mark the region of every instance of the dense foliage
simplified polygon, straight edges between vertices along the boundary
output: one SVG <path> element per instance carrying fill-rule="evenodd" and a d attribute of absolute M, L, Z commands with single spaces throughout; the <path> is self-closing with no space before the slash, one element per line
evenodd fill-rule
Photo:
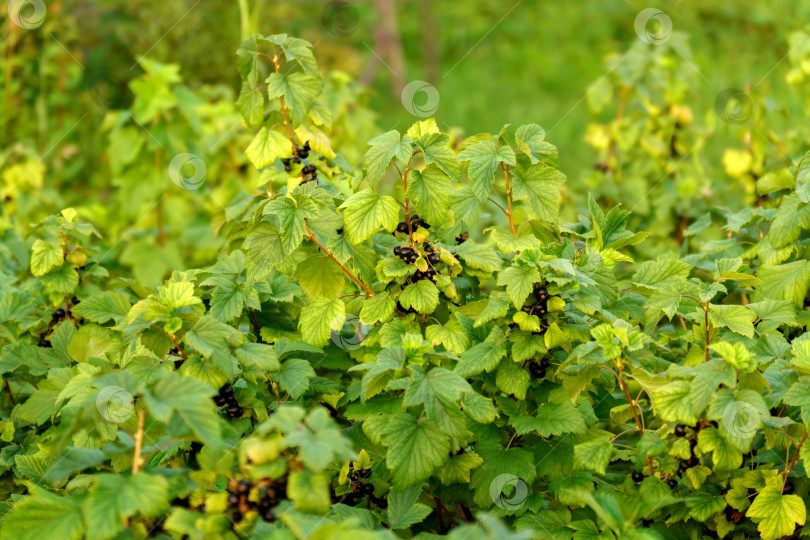
<path fill-rule="evenodd" d="M 31 226 L 23 235 L 6 226 L 0 252 L 0 367 L 5 387 L 0 404 L 0 512 L 3 538 L 159 537 L 384 538 L 400 537 L 606 539 L 797 537 L 805 523 L 807 428 L 810 418 L 810 342 L 802 332 L 810 320 L 803 304 L 810 282 L 807 230 L 810 226 L 810 158 L 758 168 L 749 193 L 757 204 L 736 208 L 701 208 L 704 217 L 657 231 L 662 237 L 678 231 L 681 252 L 645 258 L 649 233 L 629 228 L 633 215 L 615 205 L 623 190 L 587 199 L 587 212 L 574 223 L 560 223 L 561 173 L 556 149 L 536 123 L 457 139 L 429 119 L 373 137 L 358 166 L 338 151 L 351 134 L 336 88 L 350 83 L 321 75 L 308 42 L 285 35 L 253 36 L 236 53 L 242 88 L 235 106 L 252 132 L 243 152 L 256 171 L 256 189 L 241 191 L 235 182 L 214 188 L 233 196 L 222 210 L 194 172 L 177 166 L 168 195 L 186 210 L 162 216 L 195 215 L 189 229 L 159 225 L 117 258 L 116 216 L 135 203 L 150 213 L 156 184 L 172 155 L 202 148 L 210 185 L 216 182 L 217 163 L 240 163 L 229 148 L 199 144 L 203 124 L 216 125 L 220 112 L 208 110 L 184 90 L 173 68 L 147 63 L 130 111 L 109 113 L 114 175 L 127 187 L 113 207 L 88 213 L 68 208 Z M 674 126 L 689 140 L 684 94 L 675 92 L 664 116 L 650 119 L 628 109 L 625 118 L 651 145 L 663 131 L 673 142 L 661 152 L 681 152 Z M 645 168 L 634 196 L 667 169 L 618 138 L 592 136 L 605 153 L 605 172 L 621 171 L 620 163 Z M 179 262 L 167 281 L 150 288 L 151 250 L 174 246 Z M 685 212 L 686 199 L 659 210 L 669 221 Z M 211 236 L 186 234 L 214 214 Z M 701 187 L 676 181 L 667 187 L 688 197 Z M 214 264 L 192 268 L 198 258 L 222 246 Z M 152 122 L 164 136 L 157 142 L 138 126 Z"/>

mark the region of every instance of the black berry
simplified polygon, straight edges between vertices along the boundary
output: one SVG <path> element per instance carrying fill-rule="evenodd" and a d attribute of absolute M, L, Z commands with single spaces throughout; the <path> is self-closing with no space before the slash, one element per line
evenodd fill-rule
<path fill-rule="evenodd" d="M 675 428 L 674 433 L 677 437 L 682 437 L 686 435 L 686 425 L 682 423 L 678 423 Z"/>
<path fill-rule="evenodd" d="M 634 471 L 631 476 L 633 481 L 637 483 L 641 482 L 644 478 L 644 474 L 638 471 Z"/>
<path fill-rule="evenodd" d="M 675 478 L 671 478 L 667 480 L 667 482 L 668 486 L 673 490 L 677 488 L 678 484 L 677 480 L 673 479 Z"/>
<path fill-rule="evenodd" d="M 529 364 L 529 371 L 532 376 L 537 379 L 541 379 L 545 377 L 546 373 L 546 370 L 538 364 L 534 362 Z"/>

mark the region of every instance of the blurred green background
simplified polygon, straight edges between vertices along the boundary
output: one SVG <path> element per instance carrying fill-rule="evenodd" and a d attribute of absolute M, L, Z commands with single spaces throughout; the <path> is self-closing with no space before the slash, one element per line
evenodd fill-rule
<path fill-rule="evenodd" d="M 568 177 L 563 219 L 574 219 L 590 191 L 606 204 L 622 202 L 641 218 L 632 224 L 665 240 L 657 251 L 678 246 L 687 227 L 712 205 L 759 204 L 756 183 L 771 170 L 799 157 L 810 143 L 806 73 L 810 75 L 810 40 L 805 32 L 810 3 L 791 0 L 754 1 L 684 0 L 655 6 L 630 0 L 555 2 L 535 0 L 354 0 L 340 3 L 309 0 L 15 0 L 25 21 L 42 16 L 26 29 L 6 16 L 0 41 L 3 90 L 0 104 L 3 144 L 0 156 L 0 231 L 18 230 L 70 204 L 102 231 L 111 245 L 109 257 L 134 266 L 147 254 L 164 260 L 164 267 L 149 275 L 135 274 L 142 283 L 154 282 L 163 270 L 207 262 L 217 251 L 217 215 L 239 191 L 260 185 L 260 174 L 247 165 L 243 152 L 251 138 L 233 105 L 239 90 L 235 52 L 243 38 L 254 32 L 291 34 L 312 41 L 322 72 L 344 72 L 330 80 L 325 98 L 341 117 L 329 134 L 337 150 L 356 164 L 372 136 L 394 128 L 404 131 L 417 119 L 402 106 L 401 89 L 412 80 L 428 81 L 441 97 L 435 115 L 440 126 L 462 136 L 530 123 L 542 125 L 560 153 L 560 168 Z M 166 165 L 173 154 L 193 150 L 209 166 L 204 196 L 167 190 Z M 633 23 L 640 11 L 657 6 L 672 20 L 673 37 L 662 47 L 641 43 Z M 725 122 L 715 111 L 715 99 L 728 87 L 746 91 L 753 104 L 744 123 Z M 163 103 L 148 125 L 143 125 L 143 103 Z M 622 85 L 632 88 L 623 99 Z"/>

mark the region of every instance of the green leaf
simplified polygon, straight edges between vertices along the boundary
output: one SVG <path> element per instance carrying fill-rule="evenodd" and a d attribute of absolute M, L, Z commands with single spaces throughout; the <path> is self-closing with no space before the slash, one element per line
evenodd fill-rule
<path fill-rule="evenodd" d="M 500 270 L 502 265 L 502 261 L 497 252 L 489 246 L 476 243 L 468 240 L 456 248 L 456 252 L 465 263 L 471 268 L 481 270 L 487 272 L 494 272 Z"/>
<path fill-rule="evenodd" d="M 523 416 L 511 419 L 510 423 L 518 434 L 522 435 L 534 431 L 544 438 L 553 435 L 560 435 L 564 433 L 583 433 L 586 429 L 584 419 L 579 410 L 570 402 L 562 403 L 542 403 L 533 416 Z"/>
<path fill-rule="evenodd" d="M 448 213 L 456 187 L 450 177 L 435 164 L 430 164 L 423 171 L 413 170 L 408 171 L 408 187 L 406 195 L 415 206 L 420 216 L 435 225 L 443 224 L 448 218 Z"/>
<path fill-rule="evenodd" d="M 576 468 L 593 471 L 599 474 L 605 474 L 613 453 L 613 446 L 607 438 L 600 438 L 602 437 L 574 445 L 574 464 Z"/>
<path fill-rule="evenodd" d="M 455 153 L 448 145 L 450 141 L 450 137 L 446 134 L 440 133 L 434 133 L 426 134 L 418 138 L 409 130 L 408 135 L 414 138 L 414 144 L 422 149 L 425 163 L 428 167 L 435 166 L 455 181 L 460 180 L 460 172 Z"/>
<path fill-rule="evenodd" d="M 738 449 L 730 442 L 726 440 L 716 428 L 710 427 L 701 430 L 698 434 L 698 446 L 703 453 L 712 452 L 712 459 L 715 471 L 729 471 L 739 468 L 743 460 L 742 452 Z"/>
<path fill-rule="evenodd" d="M 57 242 L 48 242 L 41 239 L 37 239 L 32 246 L 32 252 L 30 262 L 30 267 L 31 271 L 34 276 L 41 276 L 47 273 L 52 269 L 62 265 L 64 261 L 63 256 L 63 247 Z"/>
<path fill-rule="evenodd" d="M 519 363 L 511 362 L 502 362 L 496 374 L 496 384 L 499 389 L 506 394 L 513 394 L 517 399 L 524 400 L 529 387 L 531 378 L 527 370 L 522 368 Z"/>
<path fill-rule="evenodd" d="M 682 422 L 691 425 L 697 422 L 697 418 L 693 409 L 693 405 L 690 397 L 691 393 L 691 388 L 688 382 L 679 380 L 670 382 L 660 387 L 653 391 L 653 397 L 655 408 L 664 421 L 673 422 Z"/>
<path fill-rule="evenodd" d="M 391 529 L 406 529 L 413 525 L 421 522 L 433 511 L 430 507 L 416 502 L 421 492 L 421 486 L 413 486 L 405 490 L 393 489 L 388 493 L 388 507 L 387 511 L 388 519 L 388 524 Z"/>
<path fill-rule="evenodd" d="M 710 349 L 718 353 L 721 357 L 740 371 L 745 372 L 750 372 L 754 371 L 756 365 L 752 358 L 749 350 L 741 343 L 719 342 L 710 345 Z"/>
<path fill-rule="evenodd" d="M 514 152 L 509 146 L 497 147 L 493 141 L 483 140 L 465 148 L 457 154 L 457 160 L 461 162 L 469 161 L 467 172 L 471 182 L 471 189 L 478 201 L 485 202 L 489 196 L 495 177 L 495 172 L 501 168 L 500 164 L 515 165 L 516 161 Z"/>
<path fill-rule="evenodd" d="M 284 361 L 281 365 L 281 369 L 276 373 L 272 373 L 272 379 L 278 383 L 282 390 L 288 393 L 292 399 L 297 399 L 302 396 L 310 386 L 310 381 L 316 374 L 311 365 L 308 361 L 301 359 L 291 358 Z"/>
<path fill-rule="evenodd" d="M 380 293 L 373 297 L 365 299 L 362 304 L 359 316 L 362 323 L 371 325 L 380 322 L 386 322 L 392 318 L 396 307 L 396 301 L 385 293 Z"/>
<path fill-rule="evenodd" d="M 302 309 L 298 326 L 303 338 L 306 342 L 316 346 L 322 346 L 329 342 L 332 331 L 340 331 L 345 321 L 345 305 L 341 299 L 330 300 L 326 298 L 320 297 Z"/>
<path fill-rule="evenodd" d="M 146 394 L 146 402 L 152 415 L 159 421 L 167 424 L 173 421 L 173 415 L 178 415 L 193 432 L 206 444 L 218 449 L 222 445 L 221 426 L 212 398 L 217 393 L 212 388 L 191 378 L 184 378 L 172 371 L 163 375 L 152 391 Z"/>
<path fill-rule="evenodd" d="M 335 299 L 343 292 L 345 284 L 344 273 L 336 263 L 326 256 L 316 255 L 305 260 L 298 264 L 295 274 L 299 285 L 309 301 L 313 301 L 316 297 L 324 297 L 331 300 Z"/>
<path fill-rule="evenodd" d="M 293 124 L 300 124 L 306 117 L 312 105 L 313 101 L 322 92 L 322 83 L 320 79 L 302 72 L 294 72 L 288 74 L 272 73 L 266 78 L 268 98 L 272 100 L 280 97 L 284 99 L 284 104 L 291 112 Z"/>
<path fill-rule="evenodd" d="M 688 276 L 691 270 L 690 265 L 682 261 L 671 259 L 669 260 L 649 261 L 642 263 L 633 277 L 633 281 L 637 286 L 653 289 L 658 289 L 664 287 L 670 287 L 679 288 Z"/>
<path fill-rule="evenodd" d="M 30 486 L 31 494 L 23 499 L 14 506 L 9 514 L 4 517 L 2 523 L 3 537 L 18 540 L 78 540 L 83 537 L 85 529 L 79 499 L 57 496 L 37 486 Z"/>
<path fill-rule="evenodd" d="M 558 161 L 558 152 L 555 146 L 545 141 L 545 132 L 543 128 L 536 124 L 527 124 L 519 127 L 516 131 L 515 136 L 518 149 L 522 151 L 528 155 L 532 164 L 540 162 L 549 167 L 557 167 Z"/>
<path fill-rule="evenodd" d="M 780 205 L 775 214 L 770 228 L 768 232 L 767 239 L 774 248 L 781 248 L 796 241 L 803 230 L 810 228 L 810 205 L 801 202 L 796 194 L 794 194 L 783 198 Z"/>
<path fill-rule="evenodd" d="M 275 131 L 271 131 L 263 127 L 255 136 L 245 151 L 245 154 L 254 166 L 258 169 L 262 169 L 270 165 L 277 159 L 287 158 L 292 156 L 292 145 L 289 139 L 279 132 Z"/>
<path fill-rule="evenodd" d="M 244 340 L 243 334 L 237 330 L 209 316 L 205 316 L 200 318 L 191 330 L 185 334 L 183 341 L 190 347 L 200 353 L 206 358 L 212 358 L 219 368 L 230 377 L 234 374 L 230 354 L 230 346 L 239 346 Z"/>
<path fill-rule="evenodd" d="M 756 314 L 751 310 L 744 306 L 736 305 L 720 305 L 710 304 L 709 317 L 712 325 L 725 327 L 732 331 L 750 338 L 754 336 L 754 328 L 753 323 L 756 318 Z"/>
<path fill-rule="evenodd" d="M 474 451 L 466 451 L 460 454 L 452 456 L 446 464 L 442 466 L 439 472 L 439 477 L 442 484 L 447 485 L 458 483 L 470 483 L 470 472 L 483 463 L 483 459 Z"/>
<path fill-rule="evenodd" d="M 299 511 L 314 514 L 322 515 L 327 513 L 331 505 L 330 490 L 329 481 L 325 475 L 315 473 L 306 470 L 302 471 L 294 471 L 289 474 L 287 492 L 288 496 L 294 503 L 295 509 Z"/>
<path fill-rule="evenodd" d="M 276 226 L 268 222 L 262 222 L 248 234 L 242 247 L 247 252 L 249 275 L 257 280 L 267 276 L 276 266 L 284 261 L 285 257 L 280 234 Z"/>
<path fill-rule="evenodd" d="M 505 341 L 502 330 L 496 327 L 491 332 L 486 341 L 478 344 L 461 354 L 460 359 L 455 368 L 456 372 L 463 377 L 468 377 L 479 374 L 485 371 L 490 372 L 494 370 L 499 364 L 507 352 Z"/>
<path fill-rule="evenodd" d="M 403 162 L 407 162 L 410 160 L 412 149 L 410 137 L 402 137 L 398 131 L 392 130 L 373 139 L 368 143 L 371 147 L 365 155 L 363 160 L 365 173 L 364 177 L 368 182 L 372 188 L 376 187 L 391 162 L 392 159 L 396 157 Z"/>
<path fill-rule="evenodd" d="M 528 201 L 529 205 L 537 218 L 553 223 L 557 222 L 559 215 L 559 202 L 561 197 L 559 191 L 560 186 L 566 182 L 566 176 L 558 170 L 546 166 L 541 163 L 536 163 L 523 172 L 516 174 L 513 180 L 513 196 L 516 201 Z"/>
<path fill-rule="evenodd" d="M 745 514 L 758 524 L 758 530 L 762 536 L 763 540 L 774 540 L 793 533 L 796 525 L 804 525 L 806 518 L 806 509 L 805 504 L 801 497 L 792 494 L 786 495 L 781 494 L 780 489 L 773 486 L 767 486 L 761 490 Z"/>
<path fill-rule="evenodd" d="M 541 280 L 541 276 L 538 270 L 534 267 L 522 266 L 514 266 L 501 271 L 498 275 L 497 285 L 505 285 L 507 293 L 513 304 L 516 309 L 520 309 L 524 304 L 529 295 L 532 292 L 533 284 Z"/>
<path fill-rule="evenodd" d="M 431 313 L 435 310 L 439 303 L 439 290 L 433 282 L 428 280 L 420 280 L 405 287 L 402 292 L 399 299 L 400 304 L 407 309 L 412 308 L 418 312 L 426 314 Z"/>
<path fill-rule="evenodd" d="M 761 267 L 758 274 L 760 281 L 760 291 L 765 298 L 790 301 L 797 306 L 801 305 L 810 284 L 810 261 L 803 260 L 779 265 Z"/>
<path fill-rule="evenodd" d="M 344 212 L 344 220 L 347 236 L 351 242 L 357 244 L 365 241 L 378 232 L 381 227 L 390 232 L 396 228 L 399 218 L 399 206 L 394 198 L 390 196 L 381 196 L 371 189 L 366 189 L 358 192 L 347 199 L 340 207 Z"/>
<path fill-rule="evenodd" d="M 420 422 L 417 417 L 407 413 L 400 413 L 388 417 L 383 434 L 384 443 L 388 448 L 386 456 L 386 464 L 392 472 L 393 485 L 398 488 L 404 488 L 418 484 L 430 477 L 438 466 L 446 461 L 450 448 L 449 440 L 432 423 L 424 419 Z"/>
<path fill-rule="evenodd" d="M 112 320 L 117 324 L 124 322 L 131 306 L 129 299 L 125 294 L 111 291 L 102 291 L 82 300 L 75 306 L 71 310 L 74 315 L 88 320 L 94 322 L 102 324 Z"/>

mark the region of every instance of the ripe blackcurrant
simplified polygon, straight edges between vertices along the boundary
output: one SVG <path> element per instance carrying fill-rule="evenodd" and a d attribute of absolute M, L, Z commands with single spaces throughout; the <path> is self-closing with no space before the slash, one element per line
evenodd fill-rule
<path fill-rule="evenodd" d="M 682 437 L 686 435 L 686 425 L 682 423 L 678 423 L 675 428 L 674 433 L 677 437 Z"/>
<path fill-rule="evenodd" d="M 371 476 L 372 472 L 370 468 L 361 468 L 359 472 L 361 478 L 366 479 L 367 479 Z"/>
<path fill-rule="evenodd" d="M 546 374 L 546 370 L 538 364 L 534 362 L 529 364 L 529 369 L 530 373 L 534 378 L 538 379 L 542 379 Z"/>
<path fill-rule="evenodd" d="M 638 471 L 634 471 L 631 476 L 633 481 L 637 483 L 641 482 L 645 477 L 646 476 L 642 473 Z"/>
<path fill-rule="evenodd" d="M 440 254 L 436 253 L 437 252 L 433 252 L 428 254 L 428 261 L 432 264 L 436 264 L 440 263 L 441 259 Z"/>
<path fill-rule="evenodd" d="M 250 491 L 251 487 L 251 482 L 245 479 L 241 479 L 238 484 L 237 491 L 240 493 L 247 493 Z"/>
<path fill-rule="evenodd" d="M 671 478 L 667 480 L 667 482 L 668 486 L 673 490 L 677 488 L 678 484 L 677 480 L 673 479 L 675 478 Z"/>
<path fill-rule="evenodd" d="M 363 494 L 368 495 L 373 495 L 375 490 L 374 486 L 371 484 L 363 484 L 360 486 L 360 490 Z"/>
<path fill-rule="evenodd" d="M 353 470 L 348 474 L 349 479 L 353 482 L 357 482 L 359 480 L 360 476 L 358 472 Z"/>
<path fill-rule="evenodd" d="M 230 506 L 236 506 L 239 502 L 239 496 L 233 493 L 228 495 L 227 501 Z"/>
<path fill-rule="evenodd" d="M 225 405 L 226 403 L 226 399 L 220 395 L 218 395 L 213 397 L 213 401 L 214 401 L 217 407 L 221 407 Z"/>
<path fill-rule="evenodd" d="M 219 391 L 219 394 L 224 397 L 232 396 L 233 394 L 233 389 L 230 383 L 227 383 L 221 387 Z"/>
<path fill-rule="evenodd" d="M 547 357 L 543 357 L 540 362 L 540 366 L 544 368 L 548 368 L 551 364 L 551 360 Z"/>
<path fill-rule="evenodd" d="M 53 313 L 52 317 L 55 319 L 59 319 L 64 318 L 65 314 L 64 310 L 60 308 L 57 308 Z"/>

